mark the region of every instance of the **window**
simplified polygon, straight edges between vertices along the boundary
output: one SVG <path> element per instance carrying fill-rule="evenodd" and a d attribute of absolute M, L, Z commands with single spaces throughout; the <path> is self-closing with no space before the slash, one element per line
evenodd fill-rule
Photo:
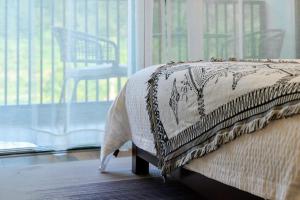
<path fill-rule="evenodd" d="M 128 61 L 128 0 L 0 0 L 0 115 L 0 151 L 9 148 L 27 147 L 31 149 L 63 149 L 81 146 L 99 146 L 104 127 L 105 116 L 110 105 L 127 79 Z M 92 70 L 99 67 L 99 70 Z"/>
<path fill-rule="evenodd" d="M 272 59 L 281 58 L 295 58 L 295 23 L 296 17 L 295 12 L 294 1 L 290 0 L 284 3 L 276 0 L 201 0 L 197 1 L 191 0 L 165 0 L 167 1 L 154 0 L 153 33 L 153 63 L 163 63 L 172 60 L 191 60 L 200 59 L 209 60 L 213 57 L 226 59 L 230 58 L 251 59 L 259 59 L 268 58 Z"/>
<path fill-rule="evenodd" d="M 106 115 L 111 104 L 126 81 L 128 74 L 151 64 L 164 63 L 171 61 L 202 60 L 209 60 L 213 57 L 225 59 L 232 58 L 244 59 L 253 58 L 295 58 L 299 46 L 296 40 L 299 18 L 294 0 L 130 0 L 0 0 L 0 151 L 15 148 L 27 148 L 31 150 L 52 149 L 65 149 L 86 146 L 99 146 L 103 135 Z"/>

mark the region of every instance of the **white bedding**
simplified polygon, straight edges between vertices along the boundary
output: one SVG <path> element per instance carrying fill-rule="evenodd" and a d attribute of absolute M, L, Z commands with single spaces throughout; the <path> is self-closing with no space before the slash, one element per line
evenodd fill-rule
<path fill-rule="evenodd" d="M 279 120 L 271 123 L 268 127 L 254 134 L 241 136 L 234 141 L 225 145 L 218 150 L 193 161 L 184 167 L 200 173 L 206 176 L 237 188 L 268 199 L 300 199 L 300 116 L 296 116 L 291 118 Z M 101 169 L 105 168 L 109 155 L 127 141 L 132 140 L 139 147 L 155 155 L 154 139 L 151 133 L 149 119 L 146 107 L 145 97 L 147 94 L 147 81 L 151 75 L 158 66 L 153 66 L 139 72 L 130 78 L 127 84 L 119 95 L 111 108 L 109 115 L 107 119 L 106 130 L 101 150 Z"/>

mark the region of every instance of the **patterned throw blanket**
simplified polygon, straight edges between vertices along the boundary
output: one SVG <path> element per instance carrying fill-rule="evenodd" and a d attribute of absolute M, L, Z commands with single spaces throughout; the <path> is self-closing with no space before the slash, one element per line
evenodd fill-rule
<path fill-rule="evenodd" d="M 158 159 L 163 174 L 169 173 L 192 160 L 215 150 L 222 145 L 245 133 L 250 133 L 263 128 L 273 120 L 291 116 L 300 113 L 300 63 L 266 62 L 195 62 L 193 63 L 172 63 L 159 67 L 152 75 L 148 83 L 147 108 L 151 123 L 151 130 L 154 136 Z"/>

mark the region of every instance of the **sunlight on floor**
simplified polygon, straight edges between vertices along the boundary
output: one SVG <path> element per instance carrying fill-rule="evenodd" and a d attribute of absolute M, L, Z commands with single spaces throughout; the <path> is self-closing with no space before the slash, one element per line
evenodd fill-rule
<path fill-rule="evenodd" d="M 23 148 L 35 148 L 38 146 L 34 144 L 33 143 L 23 142 L 6 142 L 0 141 L 0 150 L 10 149 Z"/>

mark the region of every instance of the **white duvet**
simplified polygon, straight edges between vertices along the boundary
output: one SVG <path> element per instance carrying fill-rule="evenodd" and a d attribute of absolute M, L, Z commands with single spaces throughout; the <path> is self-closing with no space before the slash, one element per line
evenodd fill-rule
<path fill-rule="evenodd" d="M 300 116 L 295 116 L 291 118 L 274 121 L 264 129 L 253 134 L 248 135 L 244 135 L 225 145 L 216 151 L 196 160 L 185 166 L 188 169 L 202 174 L 208 177 L 261 197 L 268 199 L 300 199 Z M 101 150 L 101 169 L 105 169 L 109 156 L 126 142 L 132 140 L 138 147 L 156 155 L 153 136 L 150 129 L 150 124 L 146 106 L 145 96 L 147 95 L 147 81 L 151 75 L 158 66 L 153 66 L 139 72 L 131 77 L 115 101 L 110 110 L 107 118 L 105 134 Z"/>

